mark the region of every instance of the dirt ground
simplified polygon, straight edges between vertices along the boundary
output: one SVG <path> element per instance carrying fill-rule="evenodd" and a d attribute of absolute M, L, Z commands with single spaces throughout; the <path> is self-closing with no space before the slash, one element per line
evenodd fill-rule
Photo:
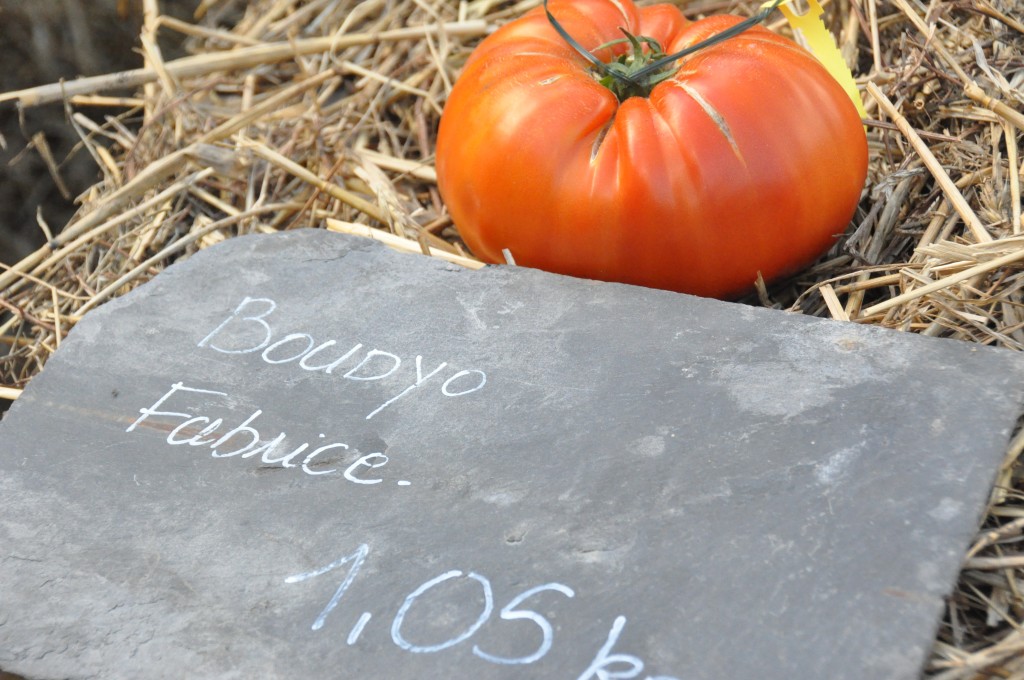
<path fill-rule="evenodd" d="M 0 0 L 0 46 L 4 46 L 0 74 L 0 93 L 85 75 L 94 75 L 135 68 L 142 64 L 136 49 L 142 13 L 140 0 Z M 67 122 L 62 104 L 33 108 L 22 115 L 12 106 L 0 106 L 0 262 L 13 263 L 45 242 L 37 215 L 56 233 L 75 212 L 74 198 L 96 182 L 99 176 L 95 162 L 81 149 L 75 152 L 79 137 Z M 159 5 L 164 12 L 188 18 L 199 0 L 163 0 Z M 32 139 L 41 132 L 59 170 L 60 185 L 53 177 Z M 178 44 L 161 45 L 168 56 L 181 52 Z"/>

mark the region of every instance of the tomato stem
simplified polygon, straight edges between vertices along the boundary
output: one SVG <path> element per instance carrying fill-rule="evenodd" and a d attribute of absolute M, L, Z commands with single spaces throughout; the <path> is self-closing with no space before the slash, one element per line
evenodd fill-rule
<path fill-rule="evenodd" d="M 776 8 L 782 4 L 783 0 L 775 0 L 771 5 L 762 9 L 756 14 L 737 24 L 723 31 L 680 51 L 664 57 L 650 64 L 636 73 L 634 77 L 639 78 L 656 73 L 660 69 L 688 55 L 719 43 L 736 36 L 765 21 Z"/>
<path fill-rule="evenodd" d="M 596 51 L 629 42 L 633 49 L 610 62 L 604 62 L 577 42 L 559 23 L 548 8 L 548 0 L 543 0 L 543 8 L 549 21 L 558 34 L 582 56 L 590 62 L 601 76 L 599 82 L 613 92 L 620 102 L 634 96 L 647 97 L 657 84 L 671 77 L 675 73 L 674 65 L 679 59 L 733 37 L 763 22 L 784 0 L 777 0 L 754 15 L 734 26 L 673 54 L 666 55 L 657 41 L 646 36 L 635 36 L 622 28 L 625 38 L 614 40 L 597 47 Z M 643 50 L 645 44 L 650 51 Z"/>

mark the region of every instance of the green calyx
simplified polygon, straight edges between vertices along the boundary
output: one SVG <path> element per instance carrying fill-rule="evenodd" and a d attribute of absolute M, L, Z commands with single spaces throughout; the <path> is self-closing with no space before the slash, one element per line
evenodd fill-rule
<path fill-rule="evenodd" d="M 645 97 L 649 96 L 655 85 L 671 77 L 676 70 L 672 63 L 665 64 L 652 71 L 649 67 L 654 63 L 664 59 L 666 55 L 657 40 L 644 36 L 634 36 L 624 29 L 620 29 L 626 37 L 600 45 L 595 52 L 628 42 L 631 46 L 631 50 L 624 53 L 611 62 L 603 62 L 601 69 L 595 68 L 600 83 L 612 91 L 620 102 L 634 96 Z"/>
<path fill-rule="evenodd" d="M 672 54 L 666 54 L 655 40 L 643 36 L 637 37 L 620 28 L 626 37 L 600 46 L 598 50 L 628 41 L 632 46 L 632 52 L 622 55 L 612 62 L 606 64 L 578 43 L 561 25 L 549 10 L 548 5 L 549 0 L 543 0 L 543 8 L 551 26 L 573 49 L 592 64 L 602 83 L 616 95 L 620 102 L 634 96 L 647 97 L 657 84 L 671 77 L 677 69 L 674 65 L 676 61 L 696 52 L 711 47 L 740 34 L 764 21 L 784 0 L 777 0 L 764 7 L 756 14 L 717 34 Z M 644 51 L 644 45 L 648 45 L 648 50 Z"/>

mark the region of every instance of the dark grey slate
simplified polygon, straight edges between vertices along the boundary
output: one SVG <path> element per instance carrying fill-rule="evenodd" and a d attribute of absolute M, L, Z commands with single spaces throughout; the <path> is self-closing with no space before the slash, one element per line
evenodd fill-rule
<path fill-rule="evenodd" d="M 396 254 L 373 242 L 309 231 L 234 239 L 197 255 L 83 319 L 0 425 L 0 668 L 32 678 L 515 678 L 720 680 L 726 678 L 867 680 L 917 678 L 1024 397 L 1023 358 L 1007 352 L 627 286 L 583 281 L 507 266 L 471 272 L 423 257 Z"/>

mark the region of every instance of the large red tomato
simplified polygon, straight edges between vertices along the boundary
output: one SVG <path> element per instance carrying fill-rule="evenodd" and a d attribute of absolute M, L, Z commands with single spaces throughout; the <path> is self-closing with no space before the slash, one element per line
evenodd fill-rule
<path fill-rule="evenodd" d="M 855 210 L 866 175 L 867 145 L 860 117 L 845 91 L 805 49 L 759 26 L 677 61 L 675 75 L 656 85 L 647 97 L 635 96 L 621 101 L 595 77 L 592 66 L 558 35 L 540 8 L 494 32 L 473 52 L 447 101 L 440 124 L 436 160 L 439 188 L 462 237 L 478 258 L 500 263 L 507 248 L 517 264 L 582 277 L 630 283 L 716 297 L 732 297 L 751 288 L 759 271 L 768 280 L 794 271 L 820 255 L 846 227 Z M 738 24 L 737 17 L 717 16 L 691 23 L 672 5 L 636 8 L 631 0 L 552 0 L 550 10 L 569 34 L 607 63 L 630 48 L 628 44 L 595 51 L 599 46 L 623 37 L 623 30 L 655 39 L 670 54 Z"/>

